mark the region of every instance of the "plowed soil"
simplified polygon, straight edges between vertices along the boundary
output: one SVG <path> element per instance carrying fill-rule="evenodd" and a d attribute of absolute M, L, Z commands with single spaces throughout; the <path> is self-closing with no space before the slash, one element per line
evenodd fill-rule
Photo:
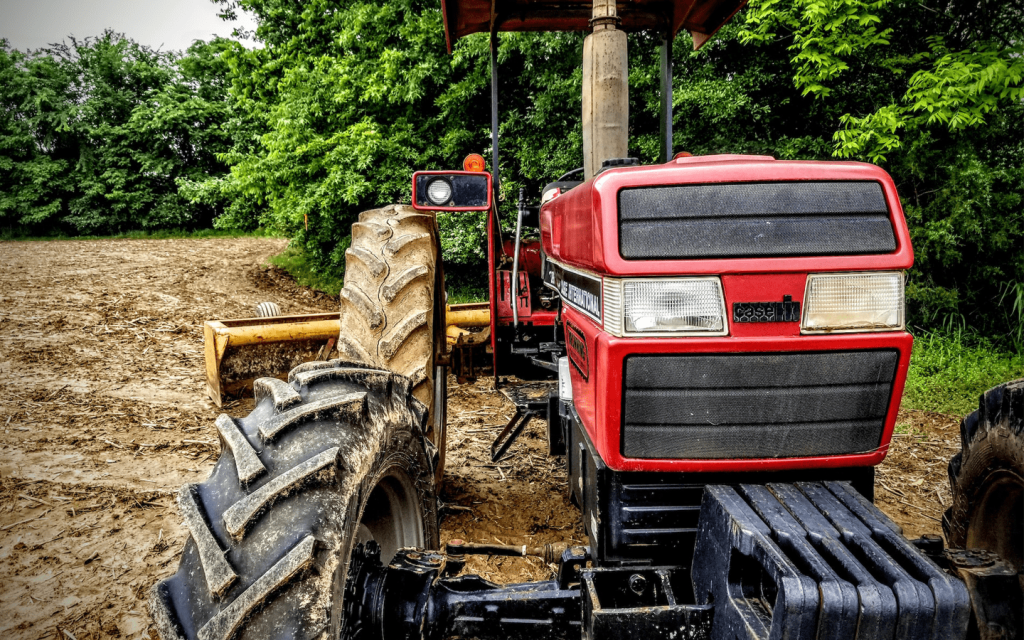
<path fill-rule="evenodd" d="M 173 572 L 186 537 L 172 498 L 183 483 L 204 480 L 220 450 L 213 421 L 220 411 L 205 396 L 201 324 L 205 319 L 250 316 L 256 303 L 272 299 L 288 314 L 337 309 L 335 299 L 300 288 L 284 274 L 258 266 L 285 247 L 285 240 L 245 238 L 190 240 L 124 240 L 0 243 L 0 637 L 65 640 L 154 637 L 145 600 L 153 582 Z M 546 457 L 541 423 L 535 421 L 506 459 L 491 465 L 487 445 L 512 413 L 512 406 L 484 380 L 460 386 L 450 381 L 450 444 L 441 539 L 538 545 L 550 542 L 585 542 L 576 509 L 569 504 L 561 460 Z M 878 476 L 878 504 L 912 536 L 938 531 L 942 508 L 950 503 L 944 467 L 958 445 L 957 417 L 906 411 L 901 417 L 901 432 Z M 550 570 L 540 559 L 472 560 L 468 569 L 498 582 L 547 578 Z M 239 400 L 224 409 L 240 416 L 251 410 L 251 400 Z"/>

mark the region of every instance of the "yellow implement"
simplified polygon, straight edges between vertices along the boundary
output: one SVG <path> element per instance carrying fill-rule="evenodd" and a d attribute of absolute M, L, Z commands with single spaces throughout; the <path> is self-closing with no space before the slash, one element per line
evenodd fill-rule
<path fill-rule="evenodd" d="M 260 377 L 285 377 L 290 370 L 299 364 L 318 359 L 327 359 L 334 348 L 340 325 L 338 312 L 302 315 L 207 321 L 204 326 L 205 353 L 208 395 L 220 407 L 225 396 L 237 395 L 247 389 L 251 390 L 253 381 Z"/>
<path fill-rule="evenodd" d="M 284 379 L 292 368 L 304 362 L 328 359 L 333 352 L 340 329 L 339 313 L 330 313 L 208 321 L 204 325 L 205 358 L 208 395 L 219 408 L 226 397 L 251 392 L 253 380 L 262 377 L 277 377 Z M 465 327 L 490 327 L 490 316 L 488 302 L 448 306 L 446 316 L 448 347 L 476 346 L 489 338 L 489 330 L 472 334 Z"/>
<path fill-rule="evenodd" d="M 454 347 L 481 344 L 490 338 L 490 321 L 489 302 L 472 303 L 448 306 L 446 314 L 446 331 L 448 347 Z M 473 332 L 467 331 L 467 327 L 487 327 L 487 331 Z"/>

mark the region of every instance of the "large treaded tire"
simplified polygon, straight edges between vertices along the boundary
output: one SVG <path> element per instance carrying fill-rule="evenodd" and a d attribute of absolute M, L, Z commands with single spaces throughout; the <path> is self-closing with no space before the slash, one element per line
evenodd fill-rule
<path fill-rule="evenodd" d="M 1024 552 L 1024 378 L 989 389 L 981 398 L 978 410 L 965 417 L 960 426 L 962 450 L 949 461 L 948 470 L 953 503 L 943 516 L 942 526 L 949 545 L 958 548 L 980 548 L 995 552 L 1021 571 Z"/>
<path fill-rule="evenodd" d="M 352 227 L 352 243 L 347 251 L 344 285 L 340 295 L 340 313 L 341 327 L 337 349 L 343 358 L 396 372 L 412 379 L 414 396 L 427 406 L 430 417 L 426 435 L 443 455 L 445 441 L 444 407 L 435 408 L 435 342 L 444 340 L 443 294 L 444 290 L 435 217 L 402 205 L 390 205 L 361 213 L 358 221 Z"/>
<path fill-rule="evenodd" d="M 426 418 L 425 406 L 412 396 L 410 380 L 392 373 L 336 360 L 303 364 L 291 372 L 288 382 L 266 378 L 255 381 L 256 409 L 240 421 L 221 414 L 216 423 L 221 439 L 221 456 L 207 481 L 183 487 L 177 499 L 189 534 L 176 574 L 154 586 L 149 607 L 162 640 L 295 639 L 338 638 L 343 620 L 343 592 L 353 545 L 373 538 L 381 545 L 385 562 L 401 546 L 438 548 L 436 498 L 422 427 Z"/>
<path fill-rule="evenodd" d="M 433 400 L 433 338 L 434 278 L 437 261 L 434 217 L 417 212 L 408 206 L 393 205 L 364 212 L 352 227 L 352 243 L 347 251 L 344 284 L 340 297 L 341 327 L 338 349 L 342 357 L 397 372 L 412 379 L 414 396 L 430 408 Z"/>

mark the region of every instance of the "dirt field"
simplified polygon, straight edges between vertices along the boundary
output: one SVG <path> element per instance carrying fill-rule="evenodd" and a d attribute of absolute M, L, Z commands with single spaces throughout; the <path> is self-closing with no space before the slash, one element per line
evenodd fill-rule
<path fill-rule="evenodd" d="M 219 452 L 213 419 L 220 413 L 204 395 L 201 324 L 207 318 L 249 316 L 256 302 L 274 299 L 286 314 L 336 309 L 333 299 L 297 288 L 287 277 L 258 269 L 265 258 L 285 248 L 283 239 L 240 239 L 0 243 L 0 628 L 0 637 L 72 640 L 150 637 L 146 592 L 156 580 L 173 572 L 186 537 L 172 499 L 181 484 L 204 479 Z M 442 498 L 446 506 L 441 541 L 457 537 L 470 541 L 533 545 L 562 541 L 584 541 L 558 460 L 545 456 L 541 423 L 534 422 L 509 460 L 491 466 L 485 451 L 490 440 L 511 413 L 511 405 L 484 383 L 458 386 L 451 382 L 449 476 Z M 878 504 L 912 536 L 939 531 L 940 511 L 950 502 L 944 469 L 958 441 L 957 417 L 908 411 L 901 418 L 901 432 L 878 476 Z M 546 578 L 549 571 L 539 559 L 474 560 L 468 569 L 500 582 Z M 252 401 L 242 400 L 225 409 L 234 416 L 248 413 Z"/>

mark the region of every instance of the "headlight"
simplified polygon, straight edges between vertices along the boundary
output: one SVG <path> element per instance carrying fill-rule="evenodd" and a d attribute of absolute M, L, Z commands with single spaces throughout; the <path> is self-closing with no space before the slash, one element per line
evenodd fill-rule
<path fill-rule="evenodd" d="M 706 278 L 657 279 L 604 279 L 604 328 L 614 335 L 624 336 L 635 335 L 658 335 L 675 336 L 698 335 L 714 336 L 727 334 L 724 298 L 720 279 L 716 277 Z"/>
<path fill-rule="evenodd" d="M 876 272 L 868 273 L 810 274 L 807 279 L 803 318 L 801 324 L 802 333 L 857 332 L 898 330 L 904 328 L 904 287 L 903 274 L 899 272 Z"/>
<path fill-rule="evenodd" d="M 427 188 L 427 195 L 432 204 L 439 206 L 446 204 L 451 201 L 453 191 L 451 183 L 444 178 L 435 178 L 428 183 Z"/>

